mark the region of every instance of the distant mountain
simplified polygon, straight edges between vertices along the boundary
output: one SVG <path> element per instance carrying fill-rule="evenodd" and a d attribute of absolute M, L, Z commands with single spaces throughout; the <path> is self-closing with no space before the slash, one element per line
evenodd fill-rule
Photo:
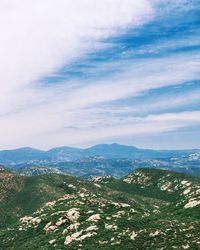
<path fill-rule="evenodd" d="M 22 148 L 11 150 L 6 150 L 0 151 L 0 163 L 5 165 L 9 165 L 17 163 L 30 161 L 35 160 L 49 159 L 45 156 L 45 152 L 41 150 L 25 147 L 26 148 Z"/>
<path fill-rule="evenodd" d="M 114 144 L 99 144 L 84 150 L 83 152 L 85 157 L 86 156 L 93 156 L 97 155 L 102 156 L 106 158 L 115 158 L 120 159 L 124 158 L 133 159 L 147 159 L 160 158 L 164 158 L 176 156 L 182 156 L 187 155 L 191 153 L 198 152 L 200 152 L 200 150 L 196 149 L 192 150 L 160 150 L 142 149 L 132 146 L 121 145 L 116 143 L 112 143 Z"/>
<path fill-rule="evenodd" d="M 133 146 L 126 146 L 114 143 L 115 144 L 101 144 L 88 148 L 84 149 L 65 147 L 54 148 L 50 150 L 46 151 L 39 150 L 31 148 L 22 148 L 14 150 L 8 150 L 0 151 L 0 163 L 9 166 L 18 164 L 23 163 L 35 163 L 42 164 L 46 162 L 54 163 L 57 162 L 65 162 L 78 160 L 82 158 L 89 157 L 101 156 L 107 159 L 153 159 L 173 157 L 186 156 L 192 153 L 200 152 L 200 150 L 195 149 L 193 150 L 158 150 L 140 149 Z"/>
<path fill-rule="evenodd" d="M 93 156 L 97 155 L 102 156 L 106 158 L 128 158 L 137 157 L 137 156 L 140 151 L 140 154 L 143 150 L 137 148 L 133 146 L 126 146 L 115 143 L 113 144 L 99 144 L 84 150 L 84 155 L 87 156 Z M 146 152 L 147 154 L 147 151 Z"/>
<path fill-rule="evenodd" d="M 120 179 L 108 177 L 97 177 L 91 181 L 86 181 L 65 175 L 49 174 L 40 176 L 28 177 L 17 176 L 3 169 L 0 172 L 0 180 L 4 179 L 3 186 L 0 181 L 0 249 L 11 249 L 15 250 L 38 249 L 49 250 L 47 249 L 91 250 L 96 249 L 100 250 L 143 249 L 161 249 L 165 250 L 172 249 L 199 249 L 200 229 L 200 178 L 172 172 L 154 169 L 143 169 L 137 170 Z M 8 184 L 13 183 L 12 188 Z"/>
<path fill-rule="evenodd" d="M 54 148 L 50 150 L 45 152 L 45 155 L 51 159 L 53 161 L 59 161 L 66 162 L 64 161 L 74 160 L 79 158 L 83 156 L 81 155 L 84 155 L 84 151 L 85 150 L 76 148 L 68 147 L 57 147 L 59 148 Z"/>

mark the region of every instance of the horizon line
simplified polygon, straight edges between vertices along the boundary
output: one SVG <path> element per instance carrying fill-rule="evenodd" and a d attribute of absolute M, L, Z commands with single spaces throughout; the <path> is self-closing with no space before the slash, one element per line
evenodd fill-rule
<path fill-rule="evenodd" d="M 136 146 L 132 144 L 123 144 L 114 142 L 112 143 L 105 143 L 93 144 L 88 146 L 82 147 L 70 146 L 64 145 L 47 148 L 42 148 L 31 146 L 25 146 L 13 148 L 3 149 L 0 148 L 0 152 L 3 151 L 12 151 L 22 149 L 30 149 L 37 150 L 45 152 L 47 152 L 53 149 L 64 148 L 69 148 L 83 150 L 87 149 L 100 145 L 107 145 L 111 146 L 112 145 L 116 145 L 128 147 L 131 147 L 144 150 L 164 151 L 175 151 L 180 150 L 178 151 L 193 150 L 200 150 L 200 146 L 198 149 L 197 147 L 191 148 L 156 148 L 152 148 L 142 147 Z"/>

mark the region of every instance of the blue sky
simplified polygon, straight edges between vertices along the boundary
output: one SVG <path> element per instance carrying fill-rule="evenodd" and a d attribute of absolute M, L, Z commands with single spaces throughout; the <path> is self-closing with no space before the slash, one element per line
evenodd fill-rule
<path fill-rule="evenodd" d="M 68 1 L 60 0 L 56 2 L 52 0 L 37 1 L 14 0 L 2 1 L 0 11 L 1 17 L 0 28 L 4 36 L 0 40 L 1 63 L 2 67 L 0 77 L 0 123 L 1 149 L 29 146 L 47 149 L 52 147 L 65 145 L 83 147 L 99 143 L 109 143 L 116 142 L 146 148 L 200 148 L 200 70 L 200 1 L 180 0 L 175 1 L 149 0 L 142 0 L 138 2 L 127 0 L 104 0 L 100 1 L 84 0 Z"/>

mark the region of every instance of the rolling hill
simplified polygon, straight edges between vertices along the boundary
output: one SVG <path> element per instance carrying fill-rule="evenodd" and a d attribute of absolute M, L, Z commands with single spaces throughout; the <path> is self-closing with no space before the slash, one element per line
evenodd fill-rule
<path fill-rule="evenodd" d="M 15 250 L 32 249 L 96 249 L 174 249 L 199 249 L 200 243 L 200 179 L 188 175 L 155 169 L 139 169 L 120 179 L 112 177 L 94 177 L 91 182 L 77 178 L 59 174 L 52 174 L 30 177 L 23 177 L 13 174 L 2 168 L 0 176 L 7 184 L 12 178 L 12 190 L 6 184 L 0 186 L 2 200 L 0 204 L 2 217 L 0 233 L 0 249 L 11 249 Z"/>

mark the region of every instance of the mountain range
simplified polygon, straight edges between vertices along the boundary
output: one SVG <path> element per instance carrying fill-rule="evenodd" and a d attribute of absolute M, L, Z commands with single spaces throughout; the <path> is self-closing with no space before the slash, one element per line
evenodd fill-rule
<path fill-rule="evenodd" d="M 100 144 L 93 146 L 89 148 L 83 149 L 68 147 L 60 147 L 51 149 L 47 151 L 44 151 L 32 148 L 21 148 L 13 150 L 4 150 L 0 151 L 0 163 L 6 165 L 14 165 L 27 162 L 47 161 L 50 162 L 64 162 L 78 160 L 82 158 L 89 157 L 101 156 L 108 159 L 122 159 L 126 158 L 131 159 L 145 159 L 166 158 L 171 157 L 186 156 L 192 153 L 200 152 L 200 149 L 180 150 L 162 150 L 140 149 L 133 146 L 128 146 L 122 145 L 115 143 L 112 144 Z"/>
<path fill-rule="evenodd" d="M 200 150 L 196 149 L 192 150 L 160 150 L 160 151 L 145 149 L 141 149 L 131 146 L 120 145 L 115 143 L 116 144 L 101 144 L 85 149 L 81 149 L 66 147 L 55 148 L 47 151 L 45 151 L 29 148 L 22 148 L 14 150 L 8 150 L 0 151 L 0 164 L 7 166 L 11 170 L 23 176 L 41 175 L 47 173 L 60 173 L 79 177 L 88 178 L 95 176 L 111 175 L 119 178 L 138 168 L 155 168 L 169 170 L 200 176 Z"/>

